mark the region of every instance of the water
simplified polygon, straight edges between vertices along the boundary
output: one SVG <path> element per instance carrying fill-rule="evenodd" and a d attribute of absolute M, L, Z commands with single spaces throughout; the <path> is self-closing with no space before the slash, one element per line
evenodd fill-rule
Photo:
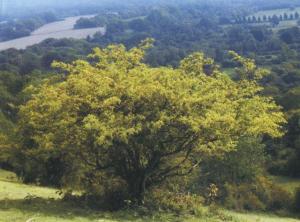
<path fill-rule="evenodd" d="M 84 29 L 73 29 L 74 26 L 79 18 L 85 17 L 86 18 L 93 17 L 96 15 L 88 15 L 84 16 L 69 17 L 61 21 L 51 23 L 47 24 L 32 32 L 30 36 L 20 38 L 3 42 L 0 42 L 0 51 L 2 51 L 11 48 L 20 49 L 24 49 L 29 46 L 39 43 L 49 38 L 57 38 L 55 39 L 68 38 L 81 39 L 85 38 L 89 36 L 93 36 L 95 33 L 100 32 L 103 34 L 105 33 L 105 28 L 101 27 Z"/>

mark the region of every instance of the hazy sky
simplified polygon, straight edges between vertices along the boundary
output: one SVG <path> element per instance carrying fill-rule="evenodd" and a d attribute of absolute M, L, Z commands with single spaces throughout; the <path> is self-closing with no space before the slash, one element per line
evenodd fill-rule
<path fill-rule="evenodd" d="M 267 3 L 270 4 L 276 4 L 280 2 L 298 3 L 299 5 L 300 0 L 0 0 L 0 15 L 6 14 L 21 13 L 27 12 L 29 14 L 35 10 L 33 9 L 39 8 L 45 10 L 50 10 L 56 8 L 66 7 L 73 8 L 76 6 L 82 7 L 105 4 L 109 4 L 113 3 L 116 5 L 120 5 L 130 3 L 133 5 L 141 4 L 162 3 L 172 3 L 176 2 L 177 3 L 183 4 L 187 2 L 198 2 L 209 3 L 216 2 L 224 4 L 236 3 L 243 4 L 243 3 L 256 2 L 255 4 L 258 5 Z"/>

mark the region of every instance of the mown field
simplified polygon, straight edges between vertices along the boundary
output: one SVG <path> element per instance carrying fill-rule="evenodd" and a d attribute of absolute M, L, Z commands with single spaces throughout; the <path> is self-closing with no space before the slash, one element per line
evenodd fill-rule
<path fill-rule="evenodd" d="M 161 222 L 167 221 L 182 222 L 218 222 L 222 221 L 235 222 L 300 222 L 300 220 L 287 218 L 281 218 L 273 215 L 237 213 L 223 210 L 216 212 L 203 207 L 199 208 L 198 216 L 184 216 L 174 215 L 170 213 L 154 213 L 150 215 L 137 214 L 134 210 L 130 210 L 117 212 L 100 212 L 79 206 L 74 203 L 62 201 L 60 197 L 55 189 L 38 187 L 36 186 L 23 184 L 11 173 L 6 171 L 0 170 L 0 222 L 85 222 L 127 222 L 131 221 L 136 222 Z"/>

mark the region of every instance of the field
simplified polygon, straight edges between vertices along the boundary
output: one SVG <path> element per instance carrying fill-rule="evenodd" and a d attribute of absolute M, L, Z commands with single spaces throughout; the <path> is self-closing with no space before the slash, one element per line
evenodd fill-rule
<path fill-rule="evenodd" d="M 289 20 L 285 21 L 280 21 L 279 25 L 273 28 L 273 31 L 278 32 L 276 31 L 280 31 L 280 30 L 289 28 L 293 27 L 298 26 L 297 21 L 295 20 Z"/>
<path fill-rule="evenodd" d="M 300 7 L 298 7 L 293 10 L 292 10 L 288 8 L 278 9 L 272 10 L 268 10 L 260 11 L 250 16 L 254 16 L 259 17 L 265 16 L 264 15 L 268 17 L 269 16 L 277 15 L 278 16 L 282 15 L 283 17 L 284 13 L 289 14 L 287 15 L 294 14 L 296 12 L 300 13 Z"/>
<path fill-rule="evenodd" d="M 38 187 L 36 186 L 22 184 L 12 173 L 6 171 L 0 170 L 0 222 L 85 222 L 143 222 L 163 222 L 167 221 L 182 222 L 221 222 L 221 221 L 236 222 L 300 222 L 300 220 L 285 218 L 281 218 L 271 215 L 249 214 L 244 214 L 226 211 L 221 211 L 218 213 L 211 212 L 206 208 L 200 208 L 200 212 L 198 217 L 190 216 L 181 216 L 164 213 L 155 213 L 151 216 L 147 215 L 143 216 L 137 215 L 136 211 L 122 211 L 113 213 L 109 212 L 102 212 L 94 211 L 84 207 L 77 206 L 73 203 L 62 201 L 57 193 L 55 189 Z"/>
<path fill-rule="evenodd" d="M 300 7 L 298 7 L 292 10 L 288 8 L 281 9 L 269 10 L 259 11 L 247 17 L 251 17 L 254 16 L 257 18 L 263 18 L 263 16 L 270 17 L 268 16 L 272 17 L 273 15 L 280 16 L 284 16 L 285 12 L 289 17 L 291 13 L 292 14 L 294 15 L 297 11 L 300 15 Z M 273 28 L 273 31 L 277 32 L 283 29 L 289 28 L 291 27 L 298 26 L 297 21 L 298 20 L 283 20 L 285 21 L 280 21 L 279 25 Z M 268 23 L 256 23 L 259 24 L 270 24 Z"/>

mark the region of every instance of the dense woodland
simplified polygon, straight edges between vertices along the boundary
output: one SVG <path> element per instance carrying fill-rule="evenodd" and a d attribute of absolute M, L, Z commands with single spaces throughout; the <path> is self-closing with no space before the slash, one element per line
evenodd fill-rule
<path fill-rule="evenodd" d="M 106 209 L 118 209 L 126 205 L 144 204 L 150 207 L 178 210 L 188 210 L 195 204 L 216 204 L 232 209 L 299 213 L 300 199 L 300 186 L 293 196 L 271 181 L 269 176 L 278 175 L 300 179 L 300 26 L 276 29 L 282 20 L 299 20 L 299 14 L 293 10 L 298 6 L 296 1 L 248 1 L 232 1 L 198 3 L 191 1 L 184 4 L 175 1 L 158 6 L 133 4 L 125 7 L 111 6 L 101 10 L 101 14 L 91 19 L 80 19 L 74 28 L 106 26 L 107 30 L 104 36 L 97 34 L 84 40 L 60 39 L 50 39 L 23 50 L 9 49 L 0 53 L 0 167 L 14 171 L 25 182 L 62 188 L 70 199 L 72 191 L 82 190 L 85 197 L 79 199 Z M 0 41 L 25 35 L 45 23 L 57 20 L 54 14 L 46 14 L 42 16 L 0 25 Z M 292 17 L 256 17 L 251 15 L 259 10 L 280 9 L 284 7 L 290 8 Z"/>

